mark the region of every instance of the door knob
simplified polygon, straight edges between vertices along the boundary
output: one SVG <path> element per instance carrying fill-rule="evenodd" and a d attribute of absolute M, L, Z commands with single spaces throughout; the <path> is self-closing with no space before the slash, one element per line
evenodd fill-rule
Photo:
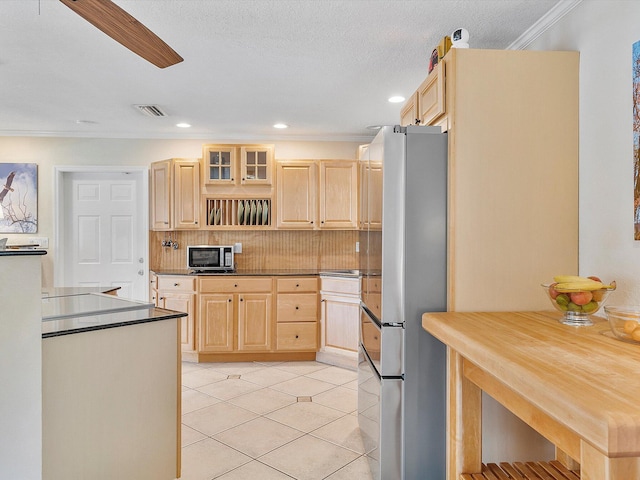
<path fill-rule="evenodd" d="M 140 269 L 139 271 L 138 269 L 138 275 L 143 276 L 144 274 L 144 270 Z"/>
<path fill-rule="evenodd" d="M 142 264 L 143 262 L 144 264 L 144 258 L 142 257 L 140 257 L 138 261 L 138 262 Z"/>

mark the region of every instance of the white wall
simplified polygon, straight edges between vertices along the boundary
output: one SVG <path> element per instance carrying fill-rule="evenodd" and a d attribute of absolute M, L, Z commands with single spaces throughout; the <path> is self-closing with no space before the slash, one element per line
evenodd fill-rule
<path fill-rule="evenodd" d="M 208 143 L 248 143 L 244 141 L 214 139 L 196 140 L 126 139 L 65 138 L 35 137 L 0 137 L 0 163 L 38 163 L 38 232 L 27 236 L 49 237 L 49 254 L 44 257 L 42 264 L 42 278 L 43 286 L 49 287 L 54 285 L 53 261 L 55 256 L 54 229 L 54 180 L 53 167 L 63 165 L 108 165 L 147 166 L 154 161 L 170 158 L 200 158 L 202 154 L 202 145 Z M 256 143 L 275 143 L 276 159 L 355 159 L 358 143 L 350 142 L 323 142 L 279 141 L 273 142 L 261 141 Z M 8 235 L 10 242 L 18 243 L 23 235 Z"/>
<path fill-rule="evenodd" d="M 633 201 L 632 72 L 632 44 L 640 40 L 638 21 L 640 17 L 640 0 L 583 0 L 577 7 L 527 47 L 536 50 L 580 50 L 580 167 L 579 171 L 580 211 L 579 265 L 581 275 L 597 275 L 606 281 L 617 280 L 619 289 L 609 297 L 608 304 L 640 304 L 640 241 L 634 241 Z"/>

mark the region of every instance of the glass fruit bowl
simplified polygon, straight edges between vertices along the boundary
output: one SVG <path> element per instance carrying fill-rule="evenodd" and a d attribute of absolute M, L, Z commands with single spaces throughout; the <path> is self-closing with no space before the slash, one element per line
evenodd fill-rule
<path fill-rule="evenodd" d="M 621 340 L 633 343 L 640 344 L 640 306 L 608 306 L 604 308 L 611 330 L 615 337 Z"/>
<path fill-rule="evenodd" d="M 553 283 L 542 285 L 554 308 L 563 314 L 561 323 L 574 326 L 585 326 L 594 325 L 589 317 L 599 311 L 606 301 L 608 296 L 616 287 L 615 280 L 608 285 L 603 284 L 598 277 L 556 276 Z"/>

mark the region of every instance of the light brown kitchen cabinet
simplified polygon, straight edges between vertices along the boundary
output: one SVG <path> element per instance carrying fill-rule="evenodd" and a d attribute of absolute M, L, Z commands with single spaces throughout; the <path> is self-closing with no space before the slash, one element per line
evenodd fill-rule
<path fill-rule="evenodd" d="M 277 227 L 284 229 L 314 229 L 316 220 L 317 188 L 317 164 L 313 161 L 302 161 L 288 162 L 278 162 L 277 167 Z"/>
<path fill-rule="evenodd" d="M 203 145 L 202 171 L 205 185 L 271 185 L 272 181 L 274 149 L 273 145 L 208 145 Z"/>
<path fill-rule="evenodd" d="M 308 161 L 280 161 L 277 166 L 277 227 L 283 229 L 330 229 L 349 230 L 358 229 L 358 165 L 356 161 L 338 160 L 310 160 Z"/>
<path fill-rule="evenodd" d="M 402 108 L 400 114 L 400 126 L 414 125 L 418 125 L 421 123 L 418 108 L 418 93 L 416 92 L 411 95 L 405 104 Z"/>
<path fill-rule="evenodd" d="M 200 217 L 200 162 L 196 160 L 180 159 L 171 159 L 152 163 L 150 168 L 151 198 L 150 204 L 151 230 L 162 231 L 181 229 L 198 229 Z"/>
<path fill-rule="evenodd" d="M 350 230 L 357 228 L 358 214 L 358 163 L 353 161 L 320 161 L 319 168 L 320 177 L 319 200 L 319 212 L 320 224 L 318 228 Z"/>
<path fill-rule="evenodd" d="M 171 201 L 171 160 L 165 160 L 167 161 L 155 162 L 150 165 L 150 187 L 151 199 L 150 203 L 151 209 L 150 215 L 151 219 L 150 221 L 151 229 L 156 231 L 165 230 L 170 230 L 172 226 L 171 222 L 172 218 L 171 212 L 172 208 Z"/>
<path fill-rule="evenodd" d="M 199 340 L 198 349 L 199 353 L 234 352 L 267 351 L 271 349 L 273 325 L 272 316 L 273 281 L 271 277 L 242 277 L 208 278 L 199 277 Z"/>
<path fill-rule="evenodd" d="M 233 295 L 229 294 L 217 294 L 199 293 L 199 303 L 198 328 L 198 352 L 210 353 L 223 352 L 232 352 L 234 349 L 234 312 Z"/>
<path fill-rule="evenodd" d="M 182 317 L 181 322 L 181 343 L 183 352 L 192 352 L 196 351 L 195 336 L 196 304 L 196 286 L 194 277 L 182 276 L 159 276 L 153 275 L 155 278 L 156 289 L 152 293 L 152 297 L 157 307 L 188 313 L 186 317 Z"/>
<path fill-rule="evenodd" d="M 446 67 L 444 62 L 440 62 L 431 72 L 418 88 L 416 93 L 417 97 L 417 102 L 418 118 L 420 121 L 420 125 L 433 125 L 446 113 L 445 96 L 445 83 Z"/>
<path fill-rule="evenodd" d="M 240 183 L 244 185 L 272 185 L 272 176 L 274 149 L 274 145 L 252 145 L 250 146 L 244 146 L 240 147 L 240 166 L 241 170 L 240 175 Z"/>
<path fill-rule="evenodd" d="M 318 347 L 318 277 L 282 277 L 276 279 L 277 305 L 277 312 L 276 316 L 277 322 L 276 351 L 304 351 L 315 352 Z"/>

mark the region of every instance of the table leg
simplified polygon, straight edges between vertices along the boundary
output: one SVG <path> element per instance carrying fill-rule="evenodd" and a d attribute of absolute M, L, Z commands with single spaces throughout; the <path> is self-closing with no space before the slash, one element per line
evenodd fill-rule
<path fill-rule="evenodd" d="M 593 447 L 585 441 L 581 441 L 581 480 L 627 480 L 640 478 L 640 457 L 631 457 L 611 458 L 607 456 Z"/>
<path fill-rule="evenodd" d="M 463 375 L 463 357 L 447 346 L 448 377 L 447 398 L 448 405 L 447 418 L 447 480 L 459 480 L 461 473 L 480 473 L 482 466 L 482 399 L 481 390 Z"/>
<path fill-rule="evenodd" d="M 569 470 L 579 470 L 580 464 L 574 459 L 565 452 L 556 446 L 555 451 L 555 459 L 557 460 Z"/>

